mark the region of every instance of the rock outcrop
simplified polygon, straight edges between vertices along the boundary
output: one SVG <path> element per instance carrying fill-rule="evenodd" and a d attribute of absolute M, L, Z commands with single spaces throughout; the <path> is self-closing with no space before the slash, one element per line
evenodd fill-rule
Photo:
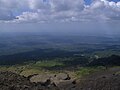
<path fill-rule="evenodd" d="M 23 76 L 21 76 L 15 73 L 9 72 L 0 72 L 0 90 L 58 90 L 57 87 L 51 84 L 50 85 L 50 81 L 47 81 L 43 83 L 34 83 L 30 82 L 28 78 Z"/>
<path fill-rule="evenodd" d="M 120 90 L 120 70 L 115 68 L 115 69 L 110 70 L 110 71 L 99 73 L 94 74 L 85 78 L 75 80 L 75 79 L 70 78 L 70 76 L 69 75 L 65 73 L 53 74 L 44 74 L 38 75 L 38 74 L 27 77 L 21 76 L 15 73 L 9 72 L 0 72 L 0 90 Z"/>

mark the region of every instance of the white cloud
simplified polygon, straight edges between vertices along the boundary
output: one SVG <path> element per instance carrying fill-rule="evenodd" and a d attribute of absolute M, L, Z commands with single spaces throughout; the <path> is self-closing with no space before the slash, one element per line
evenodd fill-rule
<path fill-rule="evenodd" d="M 29 7 L 31 9 L 37 10 L 38 9 L 49 9 L 50 8 L 50 4 L 47 2 L 43 2 L 43 0 L 30 0 L 32 1 L 28 1 Z"/>
<path fill-rule="evenodd" d="M 99 20 L 97 21 L 104 20 L 120 20 L 120 2 L 114 3 L 116 2 L 104 0 L 93 0 L 92 4 L 86 6 L 84 2 L 84 0 L 43 0 L 45 1 L 41 0 L 0 0 L 0 20 L 10 22 L 49 22 L 54 21 L 61 22 L 68 21 L 66 22 L 73 21 L 82 21 Z"/>
<path fill-rule="evenodd" d="M 120 9 L 119 4 L 120 2 L 116 3 L 111 1 L 112 2 L 110 2 L 106 0 L 97 0 L 93 1 L 93 3 L 88 7 L 86 7 L 85 11 L 87 14 L 91 14 L 92 16 L 90 17 L 97 17 L 96 20 L 102 20 L 100 19 L 105 20 L 119 20 L 120 18 Z"/>
<path fill-rule="evenodd" d="M 71 0 L 52 0 L 50 1 L 51 7 L 54 11 L 62 11 L 75 10 L 82 10 L 84 7 L 84 1 L 82 0 L 73 0 L 75 1 Z"/>

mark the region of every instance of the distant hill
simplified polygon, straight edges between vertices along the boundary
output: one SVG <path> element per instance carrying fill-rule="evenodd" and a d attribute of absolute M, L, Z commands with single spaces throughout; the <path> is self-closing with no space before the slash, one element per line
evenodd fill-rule
<path fill-rule="evenodd" d="M 120 66 L 120 56 L 116 55 L 111 55 L 113 56 L 103 58 L 95 59 L 91 62 L 90 61 L 89 66 Z"/>

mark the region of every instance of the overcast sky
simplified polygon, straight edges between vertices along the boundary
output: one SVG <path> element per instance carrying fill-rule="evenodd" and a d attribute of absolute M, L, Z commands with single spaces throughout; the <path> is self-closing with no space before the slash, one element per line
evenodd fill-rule
<path fill-rule="evenodd" d="M 68 31 L 71 30 L 82 31 L 87 33 L 88 31 L 92 30 L 92 32 L 100 32 L 100 30 L 104 33 L 112 33 L 116 32 L 118 34 L 120 31 L 120 0 L 0 0 L 0 31 L 30 31 L 55 30 L 64 30 Z"/>

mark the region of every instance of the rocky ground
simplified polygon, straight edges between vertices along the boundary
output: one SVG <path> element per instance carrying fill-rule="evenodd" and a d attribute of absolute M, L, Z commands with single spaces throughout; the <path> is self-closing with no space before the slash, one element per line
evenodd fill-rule
<path fill-rule="evenodd" d="M 26 77 L 18 75 L 18 74 L 10 72 L 0 72 L 0 90 L 120 90 L 120 68 L 113 68 L 106 71 L 98 72 L 88 76 L 80 79 L 81 78 L 77 79 L 72 77 L 67 73 L 49 74 L 37 74 Z"/>

